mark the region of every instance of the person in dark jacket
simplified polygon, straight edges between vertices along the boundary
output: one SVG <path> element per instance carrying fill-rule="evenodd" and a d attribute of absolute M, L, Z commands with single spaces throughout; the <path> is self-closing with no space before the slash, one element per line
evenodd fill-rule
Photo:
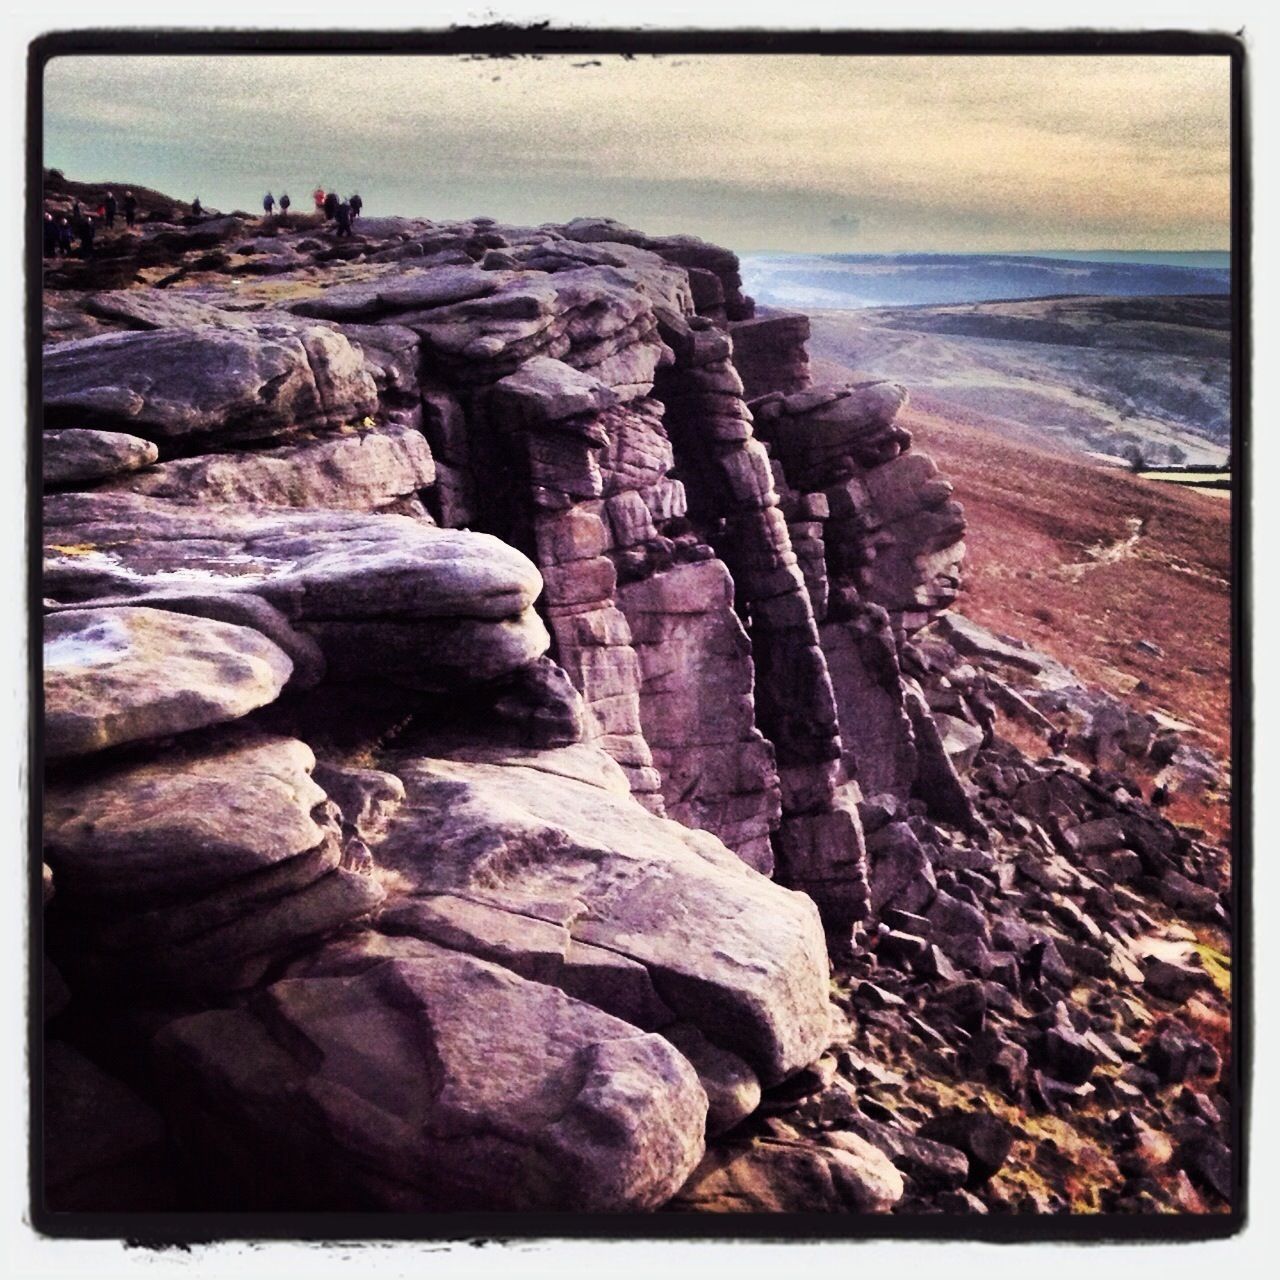
<path fill-rule="evenodd" d="M 333 220 L 336 216 L 337 210 L 340 203 L 339 197 L 333 192 L 328 192 L 325 196 L 323 203 L 323 209 L 326 219 Z"/>
<path fill-rule="evenodd" d="M 352 220 L 359 219 L 363 205 L 362 199 L 358 193 L 353 193 L 350 197 L 348 202 L 350 207 Z"/>
<path fill-rule="evenodd" d="M 269 218 L 272 214 L 275 202 L 272 192 L 268 191 L 264 197 L 262 203 L 265 216 Z"/>
<path fill-rule="evenodd" d="M 79 229 L 80 243 L 80 253 L 83 258 L 89 258 L 93 256 L 93 248 L 96 229 L 96 217 L 91 214 L 85 217 Z"/>
<path fill-rule="evenodd" d="M 282 215 L 287 214 L 291 204 L 291 200 L 287 192 L 282 194 L 279 200 L 279 205 Z"/>
<path fill-rule="evenodd" d="M 57 242 L 59 254 L 64 257 L 71 257 L 73 242 L 73 228 L 71 222 L 67 217 L 63 216 L 58 221 L 58 231 Z"/>
<path fill-rule="evenodd" d="M 337 237 L 350 236 L 352 232 L 351 224 L 352 214 L 351 205 L 344 201 L 337 204 L 333 215 L 337 224 Z"/>
<path fill-rule="evenodd" d="M 108 191 L 105 196 L 102 207 L 105 226 L 109 229 L 113 228 L 117 207 L 116 199 L 113 192 Z"/>
<path fill-rule="evenodd" d="M 193 201 L 191 207 L 192 216 L 199 218 L 203 215 L 203 207 L 198 196 Z"/>
<path fill-rule="evenodd" d="M 123 201 L 123 210 L 127 226 L 131 228 L 135 225 L 137 209 L 137 201 L 132 191 L 126 191 Z"/>
<path fill-rule="evenodd" d="M 47 258 L 56 256 L 58 244 L 58 226 L 52 214 L 46 210 L 43 216 L 42 230 L 43 234 L 43 256 Z"/>

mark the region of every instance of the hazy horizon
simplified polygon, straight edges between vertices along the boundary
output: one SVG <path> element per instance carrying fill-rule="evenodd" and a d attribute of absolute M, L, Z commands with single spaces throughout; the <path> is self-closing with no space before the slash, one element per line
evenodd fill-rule
<path fill-rule="evenodd" d="M 314 184 L 364 195 L 367 212 L 452 219 L 483 214 L 520 225 L 607 215 L 656 234 L 688 232 L 745 252 L 1050 252 L 1026 246 L 1070 245 L 1054 252 L 1195 251 L 1230 241 L 1230 61 L 1225 57 L 700 55 L 624 59 L 616 55 L 507 58 L 321 55 L 61 56 L 45 70 L 45 163 L 80 181 L 133 182 L 223 209 L 258 210 L 264 190 L 287 188 L 302 208 Z"/>

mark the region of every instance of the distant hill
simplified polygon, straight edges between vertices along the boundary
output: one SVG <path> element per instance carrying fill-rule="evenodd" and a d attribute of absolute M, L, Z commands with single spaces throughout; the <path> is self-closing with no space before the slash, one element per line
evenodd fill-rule
<path fill-rule="evenodd" d="M 913 402 L 947 411 L 976 414 L 1005 433 L 1040 446 L 1078 454 L 1095 452 L 1121 457 L 1135 448 L 1150 465 L 1177 462 L 1221 464 L 1230 448 L 1230 303 L 1225 296 L 1130 298 L 1081 297 L 943 306 L 814 311 L 810 354 L 815 360 L 894 379 L 909 387 Z"/>
<path fill-rule="evenodd" d="M 741 257 L 744 288 L 761 303 L 801 309 L 925 305 L 1036 298 L 1064 294 L 1116 297 L 1228 293 L 1230 285 L 1227 255 L 1191 253 L 1162 255 L 1109 255 L 1108 260 L 1013 255 L 941 254 L 856 255 L 746 254 Z"/>

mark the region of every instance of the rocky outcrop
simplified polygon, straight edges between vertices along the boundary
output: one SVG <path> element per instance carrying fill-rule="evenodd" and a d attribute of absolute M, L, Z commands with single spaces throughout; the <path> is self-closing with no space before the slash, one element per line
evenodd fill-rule
<path fill-rule="evenodd" d="M 646 813 L 631 800 L 621 774 L 607 757 L 570 747 L 527 755 L 447 761 L 420 758 L 398 767 L 408 795 L 375 853 L 379 864 L 396 873 L 398 895 L 384 914 L 384 927 L 440 940 L 458 903 L 466 916 L 475 905 L 487 909 L 489 933 L 504 938 L 511 932 L 498 923 L 505 912 L 520 917 L 521 928 L 544 924 L 529 941 L 536 956 L 559 957 L 603 953 L 598 992 L 585 964 L 576 965 L 576 995 L 607 1004 L 624 985 L 636 985 L 630 1018 L 658 1029 L 677 1021 L 694 1024 L 710 1041 L 742 1058 L 766 1083 L 775 1083 L 807 1064 L 824 1048 L 829 1029 L 822 986 L 827 968 L 821 933 L 811 904 L 803 896 L 781 890 L 734 859 L 714 838 Z"/>
<path fill-rule="evenodd" d="M 51 347 L 44 360 L 44 410 L 46 425 L 126 430 L 170 451 L 188 444 L 193 439 L 224 442 L 275 437 L 305 426 L 339 426 L 366 416 L 376 405 L 374 383 L 358 354 L 342 335 L 321 327 L 294 329 L 266 326 L 260 329 L 222 328 L 174 328 L 104 335 Z"/>
<path fill-rule="evenodd" d="M 693 1068 L 668 1042 L 494 964 L 415 940 L 384 955 L 318 957 L 319 972 L 273 983 L 240 1009 L 209 1011 L 170 1023 L 156 1046 L 177 1087 L 185 1086 L 203 1100 L 187 1139 L 223 1152 L 219 1176 L 236 1184 L 241 1201 L 278 1208 L 282 1190 L 290 1207 L 399 1210 L 510 1209 L 646 1210 L 666 1201 L 698 1160 L 706 1100 Z"/>
<path fill-rule="evenodd" d="M 45 752 L 53 760 L 233 720 L 275 699 L 293 671 L 289 656 L 257 630 L 150 608 L 84 609 L 55 612 L 46 617 L 44 638 Z"/>
<path fill-rule="evenodd" d="M 1104 704 L 1064 670 L 947 612 L 959 587 L 965 521 L 949 485 L 898 422 L 906 391 L 872 378 L 814 387 L 802 315 L 755 315 L 732 253 L 689 237 L 652 237 L 603 218 L 536 227 L 371 218 L 338 244 L 311 222 L 230 217 L 148 227 L 52 274 L 45 359 L 46 1008 L 61 1064 L 54 1074 L 138 1117 L 135 1145 L 104 1124 L 79 1162 L 64 1143 L 48 1182 L 66 1204 L 103 1204 L 115 1169 L 130 1205 L 167 1207 L 150 1174 L 175 1159 L 202 1208 L 887 1211 L 1000 1207 L 1029 1158 L 999 1105 L 1068 1113 L 1095 1100 L 1131 1110 L 1124 1142 L 1159 1155 L 1160 1088 L 1222 1087 L 1206 1028 L 1220 1010 L 1212 974 L 1150 903 L 1215 927 L 1225 922 L 1224 885 L 1205 846 L 1179 833 L 1128 786 L 1059 757 L 1033 762 L 996 734 L 1004 714 L 1107 767 L 1132 759 L 1195 775 L 1185 744 Z M 1215 1104 L 1201 1090 L 1178 1139 L 1184 1176 L 1209 1196 L 1223 1166 Z M 1160 1013 L 1158 1030 L 1131 1012 L 1134 991 Z M 916 1077 L 948 1080 L 948 1106 Z M 128 1084 L 93 1073 L 131 1062 Z"/>
<path fill-rule="evenodd" d="M 417 503 L 418 492 L 434 484 L 435 469 L 429 448 L 421 432 L 408 427 L 389 426 L 322 437 L 302 443 L 243 454 L 212 454 L 176 459 L 112 481 L 106 488 L 187 502 L 239 503 L 272 506 L 370 511 L 393 507 L 408 500 Z"/>
<path fill-rule="evenodd" d="M 150 442 L 124 433 L 70 428 L 62 431 L 51 431 L 44 433 L 42 444 L 43 481 L 46 488 L 75 485 L 137 470 L 158 460 L 158 448 Z"/>

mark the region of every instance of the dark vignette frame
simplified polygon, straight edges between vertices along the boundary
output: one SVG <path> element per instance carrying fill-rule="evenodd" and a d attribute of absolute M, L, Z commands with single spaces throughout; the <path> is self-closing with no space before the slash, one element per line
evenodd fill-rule
<path fill-rule="evenodd" d="M 26 293 L 27 414 L 28 830 L 28 889 L 31 908 L 41 899 L 42 739 L 41 507 L 42 255 L 35 214 L 43 193 L 43 68 L 53 57 L 95 54 L 382 54 L 525 56 L 602 53 L 636 57 L 691 54 L 1225 56 L 1231 59 L 1232 509 L 1231 839 L 1233 928 L 1232 1045 L 1233 1208 L 1226 1214 L 1172 1216 L 1112 1214 L 1066 1216 L 836 1215 L 822 1213 L 703 1215 L 538 1213 L 53 1213 L 44 1206 L 42 1191 L 43 1037 L 43 914 L 33 908 L 28 931 L 29 1220 L 37 1232 L 52 1238 L 121 1239 L 137 1247 L 163 1248 L 228 1240 L 385 1241 L 402 1240 L 492 1242 L 557 1239 L 818 1241 L 884 1238 L 1013 1242 L 1116 1242 L 1208 1240 L 1233 1236 L 1246 1225 L 1249 1094 L 1253 1020 L 1251 895 L 1252 719 L 1250 464 L 1250 174 L 1245 45 L 1238 36 L 1169 30 L 1144 32 L 868 31 L 645 31 L 498 24 L 433 31 L 215 31 L 160 29 L 91 29 L 42 35 L 28 49 Z"/>

